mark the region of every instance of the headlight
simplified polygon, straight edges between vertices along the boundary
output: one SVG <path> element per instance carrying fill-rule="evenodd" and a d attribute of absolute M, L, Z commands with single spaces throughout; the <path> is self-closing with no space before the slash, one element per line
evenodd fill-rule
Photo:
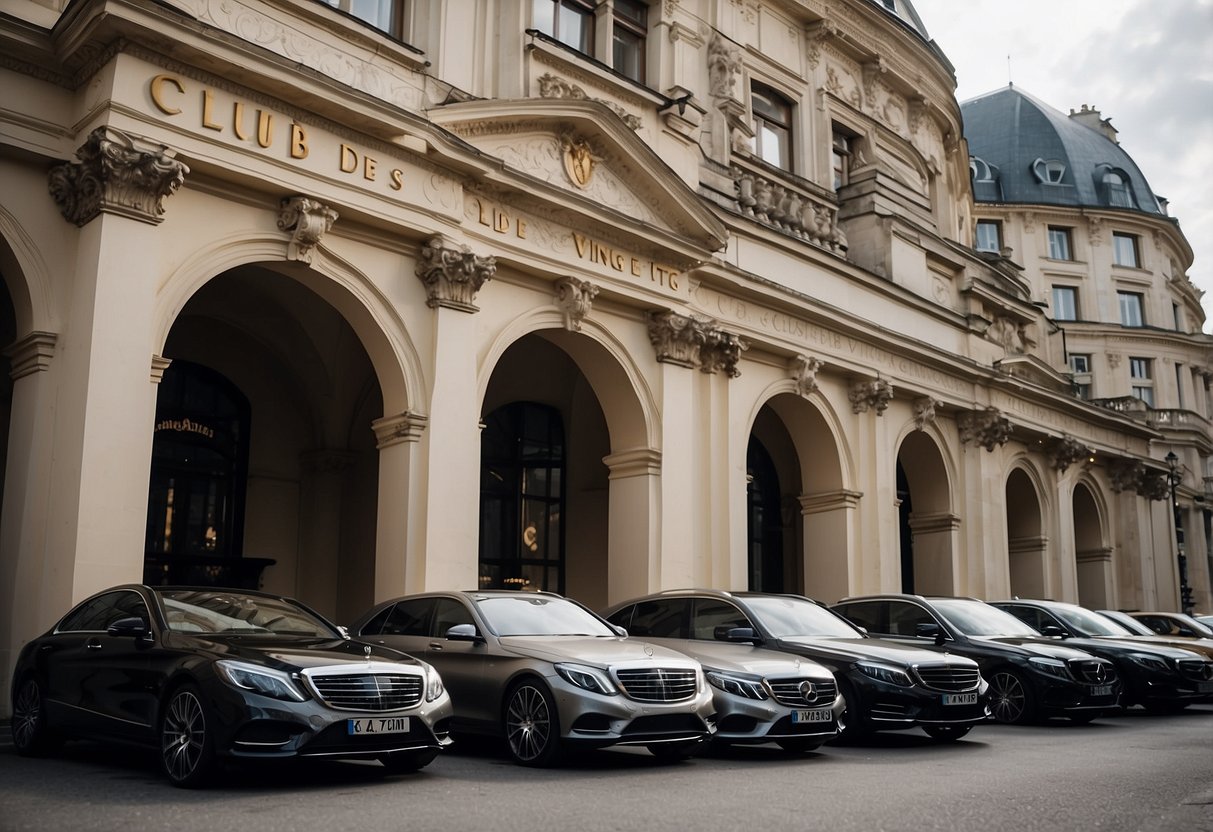
<path fill-rule="evenodd" d="M 228 659 L 217 660 L 215 666 L 220 677 L 229 684 L 240 689 L 252 691 L 272 698 L 291 701 L 305 701 L 305 697 L 294 684 L 289 675 L 281 671 Z"/>
<path fill-rule="evenodd" d="M 914 684 L 907 672 L 901 669 L 865 662 L 857 662 L 856 667 L 865 675 L 883 682 L 904 687 L 910 687 Z"/>
<path fill-rule="evenodd" d="M 764 700 L 768 698 L 762 686 L 760 677 L 747 676 L 738 674 L 732 674 L 714 670 L 706 670 L 705 674 L 708 682 L 713 686 L 731 694 L 754 700 Z"/>
<path fill-rule="evenodd" d="M 425 702 L 433 702 L 440 698 L 444 692 L 444 686 L 440 675 L 436 669 L 427 665 L 425 668 L 427 681 L 426 685 Z"/>
<path fill-rule="evenodd" d="M 608 676 L 602 671 L 596 668 L 576 664 L 558 663 L 553 666 L 557 672 L 563 679 L 580 688 L 605 695 L 613 695 L 619 692 Z"/>
<path fill-rule="evenodd" d="M 1029 664 L 1036 670 L 1063 680 L 1072 681 L 1074 680 L 1065 663 L 1058 659 L 1042 657 L 1033 657 L 1028 659 Z"/>
<path fill-rule="evenodd" d="M 1130 653 L 1129 658 L 1134 662 L 1143 667 L 1153 671 L 1166 673 L 1171 671 L 1165 660 L 1153 654 L 1139 653 Z"/>

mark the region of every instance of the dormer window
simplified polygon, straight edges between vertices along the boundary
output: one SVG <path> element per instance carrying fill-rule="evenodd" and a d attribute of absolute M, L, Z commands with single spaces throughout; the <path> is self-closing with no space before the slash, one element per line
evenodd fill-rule
<path fill-rule="evenodd" d="M 1102 192 L 1103 201 L 1108 205 L 1114 207 L 1133 208 L 1137 207 L 1132 190 L 1130 177 L 1122 170 L 1116 169 L 1106 165 L 1101 165 L 1097 170 L 1098 181 Z"/>
<path fill-rule="evenodd" d="M 1037 158 L 1032 165 L 1032 171 L 1037 180 L 1042 183 L 1053 184 L 1061 184 L 1066 170 L 1066 165 L 1062 161 L 1054 159 L 1048 160 Z"/>
<path fill-rule="evenodd" d="M 970 168 L 971 176 L 974 181 L 983 182 L 993 181 L 994 178 L 991 166 L 979 157 L 974 156 L 970 158 Z"/>

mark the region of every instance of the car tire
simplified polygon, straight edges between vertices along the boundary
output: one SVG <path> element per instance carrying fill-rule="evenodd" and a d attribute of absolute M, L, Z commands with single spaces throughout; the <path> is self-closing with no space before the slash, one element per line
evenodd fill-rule
<path fill-rule="evenodd" d="M 809 738 L 788 738 L 776 740 L 776 744 L 781 748 L 786 751 L 794 753 L 806 753 L 819 749 L 824 743 L 826 739 L 818 738 Z"/>
<path fill-rule="evenodd" d="M 184 788 L 200 788 L 211 781 L 217 766 L 214 749 L 213 721 L 196 686 L 188 684 L 175 689 L 165 703 L 160 720 L 160 756 L 161 768 L 172 784 Z"/>
<path fill-rule="evenodd" d="M 394 774 L 403 774 L 415 772 L 429 765 L 438 755 L 439 749 L 424 749 L 415 751 L 405 751 L 382 755 L 379 759 L 383 766 L 390 772 Z"/>
<path fill-rule="evenodd" d="M 503 709 L 503 726 L 509 752 L 514 761 L 522 765 L 537 767 L 553 766 L 560 759 L 562 752 L 558 712 L 553 697 L 541 681 L 527 679 L 514 684 L 507 693 Z"/>
<path fill-rule="evenodd" d="M 14 698 L 11 725 L 12 736 L 15 749 L 22 756 L 43 756 L 53 751 L 61 744 L 61 740 L 50 728 L 47 723 L 44 692 L 36 678 L 28 677 L 23 681 Z"/>
<path fill-rule="evenodd" d="M 865 738 L 873 734 L 873 729 L 850 682 L 838 678 L 839 690 L 846 704 L 844 712 L 840 719 L 839 731 L 833 739 L 840 743 L 847 743 Z"/>
<path fill-rule="evenodd" d="M 1003 668 L 995 671 L 989 679 L 990 707 L 991 714 L 995 721 L 1007 724 L 1026 724 L 1036 720 L 1036 707 L 1033 693 L 1022 676 L 1015 671 Z"/>
<path fill-rule="evenodd" d="M 968 734 L 971 731 L 972 725 L 923 725 L 922 728 L 925 733 L 934 740 L 941 742 L 954 742 L 959 740 Z"/>

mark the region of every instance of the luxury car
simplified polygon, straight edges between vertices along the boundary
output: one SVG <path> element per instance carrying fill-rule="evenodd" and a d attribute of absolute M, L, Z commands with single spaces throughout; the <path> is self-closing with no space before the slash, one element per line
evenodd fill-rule
<path fill-rule="evenodd" d="M 438 668 L 451 693 L 454 707 L 453 731 L 503 736 L 515 762 L 539 767 L 556 764 L 566 748 L 592 749 L 616 745 L 644 746 L 656 756 L 678 760 L 701 749 L 714 732 L 712 692 L 697 661 L 652 642 L 630 638 L 581 605 L 554 593 L 523 591 L 468 591 L 421 594 L 383 602 L 365 613 L 351 628 L 357 636 L 420 656 Z"/>
<path fill-rule="evenodd" d="M 24 756 L 46 753 L 64 739 L 87 738 L 157 746 L 162 770 L 175 786 L 196 787 L 207 783 L 223 759 L 263 760 L 292 757 L 377 758 L 390 769 L 403 771 L 424 768 L 450 741 L 447 733 L 453 707 L 439 675 L 432 667 L 394 650 L 353 641 L 319 615 L 290 598 L 244 590 L 124 585 L 96 594 L 73 608 L 47 633 L 30 641 L 22 650 L 14 670 L 12 732 L 15 749 Z"/>
<path fill-rule="evenodd" d="M 1199 653 L 1213 659 L 1213 639 L 1199 638 L 1188 638 L 1160 635 L 1130 614 L 1114 610 L 1095 610 L 1098 614 L 1107 618 L 1124 628 L 1128 632 L 1123 638 L 1136 642 L 1158 644 Z"/>
<path fill-rule="evenodd" d="M 711 633 L 714 640 L 749 644 L 805 657 L 830 669 L 846 702 L 843 733 L 854 736 L 877 730 L 897 730 L 919 726 L 931 737 L 943 741 L 957 740 L 986 718 L 987 688 L 974 661 L 960 656 L 941 655 L 916 647 L 870 638 L 824 606 L 803 596 L 708 590 L 675 590 L 613 606 L 606 613 L 608 620 L 642 637 L 654 616 L 638 605 L 658 600 L 674 616 L 682 605 L 691 604 L 688 614 L 692 633 Z"/>
<path fill-rule="evenodd" d="M 1156 633 L 1163 635 L 1188 639 L 1213 639 L 1213 629 L 1192 617 L 1182 613 L 1168 612 L 1147 612 L 1135 611 L 1128 614 L 1142 623 Z"/>
<path fill-rule="evenodd" d="M 1062 639 L 1086 651 L 1114 661 L 1124 682 L 1122 706 L 1140 705 L 1151 711 L 1168 712 L 1180 710 L 1190 704 L 1209 700 L 1213 694 L 1213 661 L 1193 651 L 1140 640 L 1114 621 L 1078 605 L 1053 601 L 1016 599 L 1009 601 L 991 602 L 1045 635 Z"/>
<path fill-rule="evenodd" d="M 1020 724 L 1060 715 L 1076 722 L 1087 722 L 1116 707 L 1121 688 L 1114 664 L 1084 651 L 1046 641 L 1039 633 L 1014 617 L 975 599 L 894 594 L 845 599 L 831 608 L 858 626 L 885 639 L 901 640 L 974 659 L 990 686 L 991 712 L 996 721 Z"/>
<path fill-rule="evenodd" d="M 737 617 L 737 608 L 723 600 L 655 595 L 618 605 L 609 619 L 635 636 L 668 647 L 699 661 L 713 690 L 717 724 L 713 742 L 720 745 L 774 742 L 789 751 L 810 751 L 819 747 L 839 732 L 845 704 L 830 670 L 806 658 L 727 640 L 731 630 L 750 625 Z"/>

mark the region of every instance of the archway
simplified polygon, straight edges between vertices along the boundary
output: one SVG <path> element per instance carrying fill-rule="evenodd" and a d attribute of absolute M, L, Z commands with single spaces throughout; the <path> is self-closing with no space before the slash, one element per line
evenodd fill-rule
<path fill-rule="evenodd" d="M 1010 588 L 1013 596 L 1028 599 L 1039 599 L 1047 596 L 1045 577 L 1047 539 L 1043 534 L 1042 510 L 1038 489 L 1030 476 L 1021 468 L 1014 468 L 1008 477 L 1005 487 Z"/>
<path fill-rule="evenodd" d="M 1083 606 L 1098 609 L 1112 606 L 1115 596 L 1112 548 L 1105 543 L 1103 515 L 1092 491 L 1086 484 L 1080 483 L 1075 486 L 1071 502 L 1074 533 L 1074 548 L 1077 571 L 1079 602 Z"/>
<path fill-rule="evenodd" d="M 897 469 L 898 506 L 901 548 L 901 591 L 910 593 L 948 595 L 955 593 L 954 562 L 955 541 L 960 519 L 952 513 L 950 481 L 939 447 L 927 434 L 919 431 L 907 435 L 898 452 Z"/>

